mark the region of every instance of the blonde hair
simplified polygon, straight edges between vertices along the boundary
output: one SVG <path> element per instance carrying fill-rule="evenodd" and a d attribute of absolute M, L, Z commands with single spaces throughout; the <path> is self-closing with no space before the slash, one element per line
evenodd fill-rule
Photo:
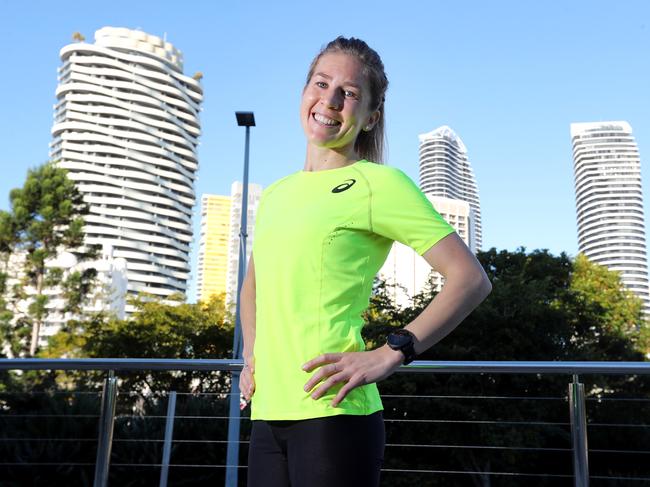
<path fill-rule="evenodd" d="M 324 47 L 313 60 L 310 66 L 307 77 L 306 84 L 311 80 L 316 66 L 321 57 L 326 54 L 340 52 L 354 57 L 363 65 L 363 73 L 368 82 L 370 93 L 370 111 L 380 111 L 379 119 L 370 131 L 361 131 L 357 137 L 354 147 L 360 158 L 375 162 L 382 163 L 385 149 L 385 111 L 384 107 L 385 95 L 388 85 L 383 63 L 378 53 L 367 45 L 363 40 L 352 37 L 348 38 L 339 36 Z"/>

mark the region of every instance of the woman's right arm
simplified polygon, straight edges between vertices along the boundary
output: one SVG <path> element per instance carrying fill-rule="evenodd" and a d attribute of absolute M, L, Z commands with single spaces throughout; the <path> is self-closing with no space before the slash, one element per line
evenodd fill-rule
<path fill-rule="evenodd" d="M 256 297 L 255 274 L 253 255 L 251 255 L 246 275 L 242 284 L 240 299 L 240 315 L 242 329 L 243 345 L 243 358 L 245 365 L 240 378 L 240 389 L 247 401 L 251 399 L 255 389 L 254 374 L 254 350 L 256 323 Z"/>

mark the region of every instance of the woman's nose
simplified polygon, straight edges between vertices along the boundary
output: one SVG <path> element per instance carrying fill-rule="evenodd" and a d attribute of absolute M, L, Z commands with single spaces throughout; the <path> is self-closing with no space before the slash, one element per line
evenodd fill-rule
<path fill-rule="evenodd" d="M 329 90 L 323 94 L 322 101 L 327 107 L 327 108 L 335 110 L 341 110 L 343 101 L 341 94 L 336 90 Z"/>

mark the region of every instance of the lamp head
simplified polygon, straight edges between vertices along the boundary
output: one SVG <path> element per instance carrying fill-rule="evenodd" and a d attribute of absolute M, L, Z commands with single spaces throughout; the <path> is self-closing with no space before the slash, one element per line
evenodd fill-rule
<path fill-rule="evenodd" d="M 238 126 L 244 126 L 248 127 L 255 126 L 254 112 L 236 112 L 236 117 Z"/>

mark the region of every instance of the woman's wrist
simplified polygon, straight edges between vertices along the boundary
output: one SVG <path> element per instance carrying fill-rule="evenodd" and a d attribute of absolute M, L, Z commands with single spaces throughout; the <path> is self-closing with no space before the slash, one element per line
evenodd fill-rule
<path fill-rule="evenodd" d="M 386 343 L 383 346 L 377 349 L 382 355 L 386 361 L 391 367 L 396 369 L 400 367 L 405 359 L 404 355 L 401 351 L 391 349 Z"/>
<path fill-rule="evenodd" d="M 243 361 L 245 366 L 250 366 L 252 365 L 254 361 L 254 357 L 252 353 L 243 353 Z"/>

